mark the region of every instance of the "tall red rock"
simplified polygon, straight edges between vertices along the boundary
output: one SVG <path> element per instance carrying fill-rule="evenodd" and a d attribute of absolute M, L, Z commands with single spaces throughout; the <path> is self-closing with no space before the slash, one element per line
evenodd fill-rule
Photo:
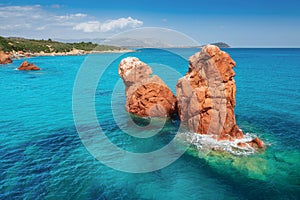
<path fill-rule="evenodd" d="M 0 64 L 5 64 L 12 63 L 12 60 L 9 54 L 3 53 L 5 52 L 0 51 Z"/>
<path fill-rule="evenodd" d="M 41 69 L 32 63 L 28 63 L 28 61 L 24 61 L 18 68 L 18 70 L 26 70 L 24 71 L 31 70 L 39 70 Z"/>
<path fill-rule="evenodd" d="M 187 125 L 190 131 L 202 134 L 213 134 L 216 139 L 223 140 L 231 140 L 240 139 L 244 137 L 243 133 L 236 124 L 234 109 L 236 102 L 235 98 L 236 94 L 236 85 L 234 79 L 235 73 L 233 70 L 236 64 L 226 52 L 220 50 L 217 46 L 211 45 L 207 45 L 199 52 L 189 58 L 189 68 L 187 74 L 177 82 L 176 87 L 178 110 L 181 121 Z M 258 145 L 257 146 L 262 147 L 262 145 Z M 255 142 L 257 143 L 258 137 Z"/>
<path fill-rule="evenodd" d="M 130 113 L 134 114 L 141 117 L 166 117 L 171 116 L 177 112 L 176 98 L 172 92 L 167 86 L 157 75 L 151 76 L 152 70 L 150 66 L 141 61 L 137 58 L 133 57 L 129 57 L 124 59 L 120 63 L 118 72 L 124 83 L 126 87 L 126 110 Z"/>

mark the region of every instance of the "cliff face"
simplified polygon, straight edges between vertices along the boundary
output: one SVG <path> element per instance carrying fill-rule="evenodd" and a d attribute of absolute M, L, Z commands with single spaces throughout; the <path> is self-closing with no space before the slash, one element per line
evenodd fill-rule
<path fill-rule="evenodd" d="M 170 116 L 176 113 L 177 109 L 176 104 L 176 98 L 172 92 L 167 86 L 159 77 L 155 75 L 151 77 L 152 71 L 151 67 L 141 61 L 137 58 L 133 57 L 124 58 L 120 63 L 118 71 L 120 76 L 123 80 L 126 87 L 126 110 L 130 113 L 143 117 L 165 117 Z"/>
<path fill-rule="evenodd" d="M 3 53 L 5 52 L 0 51 L 0 64 L 5 64 L 12 63 L 12 60 L 9 54 Z"/>
<path fill-rule="evenodd" d="M 234 112 L 234 108 L 236 104 L 235 96 L 236 94 L 236 87 L 234 79 L 235 73 L 233 70 L 236 64 L 228 54 L 220 50 L 217 46 L 212 45 L 208 45 L 203 47 L 201 52 L 197 53 L 189 58 L 189 68 L 187 74 L 178 81 L 176 88 L 179 115 L 182 122 L 187 124 L 190 131 L 202 134 L 213 134 L 216 139 L 223 140 L 233 140 L 243 138 L 243 133 L 237 126 Z"/>

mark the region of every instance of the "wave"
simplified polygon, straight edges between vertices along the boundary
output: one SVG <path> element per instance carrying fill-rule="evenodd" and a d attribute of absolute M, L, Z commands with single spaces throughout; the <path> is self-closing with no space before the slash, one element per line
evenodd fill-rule
<path fill-rule="evenodd" d="M 217 140 L 212 136 L 214 135 L 206 135 L 190 132 L 183 132 L 176 135 L 176 139 L 185 145 L 188 145 L 194 149 L 198 151 L 200 157 L 206 156 L 208 154 L 212 151 L 215 151 L 226 152 L 236 156 L 248 156 L 257 152 L 254 148 L 249 145 L 247 147 L 243 147 L 237 146 L 239 142 L 243 143 L 251 141 L 256 137 L 258 137 L 254 134 L 246 133 L 244 138 L 240 139 L 237 139 L 233 141 L 223 140 Z"/>

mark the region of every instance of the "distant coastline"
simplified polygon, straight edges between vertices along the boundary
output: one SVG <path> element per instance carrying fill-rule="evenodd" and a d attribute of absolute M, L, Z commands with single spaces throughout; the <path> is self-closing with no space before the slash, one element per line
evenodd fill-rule
<path fill-rule="evenodd" d="M 0 37 L 0 51 L 2 51 L 9 55 L 13 59 L 17 59 L 29 57 L 46 56 L 70 56 L 91 54 L 110 53 L 122 53 L 131 52 L 135 51 L 134 48 L 148 48 L 144 45 L 123 46 L 121 42 L 120 45 L 108 45 L 98 44 L 90 42 L 77 42 L 69 43 L 54 41 L 52 39 L 44 40 L 28 39 L 17 37 Z M 210 43 L 217 46 L 220 48 L 230 48 L 230 46 L 223 42 Z M 205 45 L 199 46 L 173 47 L 171 48 L 201 48 Z"/>
<path fill-rule="evenodd" d="M 17 51 L 19 52 L 14 52 L 14 51 L 9 53 L 12 59 L 19 59 L 29 57 L 48 56 L 77 56 L 90 54 L 94 54 L 113 53 L 121 53 L 134 52 L 134 50 L 127 49 L 121 50 L 102 50 L 104 51 L 98 50 L 87 51 L 75 49 L 69 52 L 53 52 L 49 53 L 41 52 L 37 53 L 23 52 Z"/>
<path fill-rule="evenodd" d="M 47 56 L 61 56 L 84 55 L 88 54 L 111 53 L 117 53 L 132 52 L 132 50 L 122 47 L 106 45 L 101 45 L 90 42 L 65 43 L 61 42 L 53 41 L 51 39 L 45 40 L 40 40 L 11 37 L 6 38 L 0 36 L 0 50 L 8 54 L 13 59 L 17 59 L 26 57 Z"/>

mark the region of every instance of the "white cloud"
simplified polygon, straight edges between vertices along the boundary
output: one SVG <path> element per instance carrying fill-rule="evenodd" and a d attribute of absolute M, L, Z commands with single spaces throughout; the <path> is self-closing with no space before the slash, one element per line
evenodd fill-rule
<path fill-rule="evenodd" d="M 89 15 L 85 13 L 69 13 L 64 15 L 58 14 L 56 10 L 49 6 L 44 7 L 39 5 L 25 6 L 6 6 L 4 5 L 0 7 L 0 28 L 1 32 L 0 35 L 5 36 L 17 36 L 35 38 L 49 38 L 47 37 L 58 38 L 78 38 L 87 37 L 87 32 L 89 37 L 101 37 L 104 35 L 108 35 L 115 31 L 127 28 L 132 28 L 141 26 L 143 22 L 137 19 L 131 17 L 115 19 L 104 21 L 94 16 Z M 52 7 L 59 8 L 56 5 Z"/>
<path fill-rule="evenodd" d="M 32 6 L 4 6 L 0 8 L 0 10 L 5 11 L 15 11 L 19 12 L 21 11 L 25 12 L 26 11 L 30 11 L 35 10 L 41 8 L 41 6 L 39 5 L 34 5 Z"/>
<path fill-rule="evenodd" d="M 87 15 L 88 14 L 76 13 L 78 14 L 74 14 L 73 16 L 78 17 L 86 17 Z"/>
<path fill-rule="evenodd" d="M 39 14 L 40 12 L 41 6 L 39 5 L 36 5 L 32 6 L 1 6 L 0 9 L 0 19 L 3 18 L 9 18 L 26 17 L 27 14 L 31 13 L 31 15 L 34 14 L 35 16 Z"/>
<path fill-rule="evenodd" d="M 46 28 L 46 26 L 40 26 L 42 27 L 37 27 L 36 30 L 41 31 L 41 30 L 45 30 Z"/>
<path fill-rule="evenodd" d="M 59 16 L 55 16 L 56 19 L 60 21 L 69 20 L 75 19 L 78 18 L 83 18 L 87 16 L 87 14 L 80 13 L 76 13 L 76 14 L 63 15 Z"/>
<path fill-rule="evenodd" d="M 106 32 L 118 30 L 126 28 L 135 28 L 143 25 L 143 22 L 139 20 L 135 19 L 132 18 L 132 17 L 129 17 L 125 18 L 121 18 L 114 20 L 109 20 L 103 23 L 102 23 L 98 21 L 91 21 L 80 23 L 74 26 L 73 29 L 76 30 L 80 30 L 84 32 Z"/>
<path fill-rule="evenodd" d="M 31 25 L 27 23 L 23 23 L 25 24 L 12 24 L 0 26 L 0 30 L 13 30 L 23 28 L 21 29 L 26 28 L 31 28 Z"/>
<path fill-rule="evenodd" d="M 101 30 L 103 32 L 105 32 L 117 29 L 130 28 L 135 28 L 143 25 L 143 22 L 139 20 L 129 17 L 127 18 L 120 18 L 116 20 L 112 20 L 108 21 L 103 24 L 102 23 Z"/>
<path fill-rule="evenodd" d="M 76 30 L 83 30 L 81 31 L 89 33 L 94 32 L 99 32 L 100 29 L 101 31 L 101 23 L 98 21 L 90 21 L 88 22 L 80 23 L 74 26 L 73 29 Z"/>

